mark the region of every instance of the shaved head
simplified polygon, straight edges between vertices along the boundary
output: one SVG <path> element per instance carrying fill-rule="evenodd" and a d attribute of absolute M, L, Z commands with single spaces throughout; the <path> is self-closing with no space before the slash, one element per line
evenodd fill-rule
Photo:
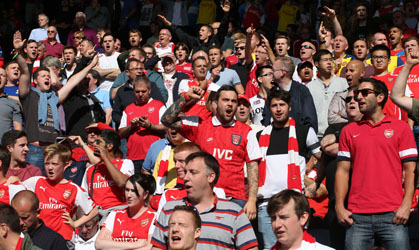
<path fill-rule="evenodd" d="M 18 192 L 14 197 L 11 202 L 12 206 L 16 205 L 17 206 L 30 205 L 32 211 L 36 211 L 39 207 L 39 202 L 38 198 L 34 192 L 26 190 L 25 190 Z"/>

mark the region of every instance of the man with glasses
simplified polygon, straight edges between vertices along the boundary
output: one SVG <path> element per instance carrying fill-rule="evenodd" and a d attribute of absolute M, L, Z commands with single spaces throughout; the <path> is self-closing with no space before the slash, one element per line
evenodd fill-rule
<path fill-rule="evenodd" d="M 346 79 L 338 77 L 334 75 L 333 68 L 333 59 L 332 54 L 330 51 L 322 49 L 317 52 L 313 58 L 315 65 L 318 70 L 318 77 L 307 84 L 307 86 L 313 98 L 314 103 L 317 113 L 318 125 L 318 129 L 317 136 L 321 139 L 323 136 L 324 132 L 328 126 L 328 108 L 333 97 L 335 93 L 343 91 L 347 89 L 348 85 Z"/>
<path fill-rule="evenodd" d="M 302 43 L 300 50 L 300 58 L 302 62 L 307 61 L 311 62 L 314 67 L 313 68 L 313 75 L 312 79 L 313 81 L 316 77 L 317 73 L 317 69 L 313 60 L 313 56 L 315 55 L 317 50 L 316 49 L 315 45 L 309 41 L 306 41 Z M 302 82 L 301 79 L 298 74 L 297 70 L 295 68 L 295 71 L 293 73 L 292 79 L 298 82 Z"/>
<path fill-rule="evenodd" d="M 390 58 L 390 49 L 385 45 L 380 44 L 375 46 L 371 49 L 371 58 L 372 64 L 374 68 L 374 74 L 372 78 L 379 80 L 385 83 L 390 94 L 394 83 L 397 76 L 392 75 L 388 70 L 388 66 Z M 397 106 L 389 99 L 384 107 L 383 112 L 393 118 L 401 120 L 407 121 L 408 119 L 407 113 L 402 110 Z M 410 97 L 411 92 L 409 88 L 407 88 L 406 92 Z"/>
<path fill-rule="evenodd" d="M 47 55 L 52 55 L 58 58 L 61 58 L 64 46 L 64 45 L 58 42 L 56 38 L 57 34 L 58 34 L 57 30 L 55 26 L 49 26 L 47 30 L 47 39 L 41 41 L 45 44 L 46 48 L 46 51 L 44 55 L 44 57 L 49 56 Z"/>
<path fill-rule="evenodd" d="M 28 40 L 34 40 L 37 42 L 44 40 L 48 38 L 47 31 L 49 22 L 49 18 L 43 13 L 42 13 L 38 15 L 38 20 L 39 28 L 36 28 L 32 30 L 29 36 Z M 59 34 L 57 32 L 57 40 L 60 44 Z"/>
<path fill-rule="evenodd" d="M 338 163 L 335 182 L 336 210 L 339 223 L 347 226 L 345 245 L 345 249 L 370 249 L 374 244 L 374 237 L 387 249 L 409 249 L 409 238 L 406 224 L 408 220 L 414 192 L 414 180 L 416 165 L 417 151 L 412 132 L 408 124 L 383 114 L 383 110 L 387 100 L 389 91 L 382 81 L 372 79 L 361 79 L 359 87 L 354 92 L 360 111 L 363 115 L 363 119 L 358 122 L 354 122 L 343 128 L 340 137 L 339 150 L 337 159 Z M 348 189 L 350 170 L 353 170 L 350 182 L 350 190 L 347 208 L 344 204 Z"/>
<path fill-rule="evenodd" d="M 260 88 L 258 93 L 249 99 L 251 105 L 252 113 L 252 123 L 258 125 L 262 125 L 264 106 L 265 108 L 265 100 L 267 99 L 268 93 L 271 88 L 275 86 L 275 82 L 273 80 L 273 71 L 271 66 L 263 66 L 258 68 L 256 71 L 256 78 Z"/>
<path fill-rule="evenodd" d="M 100 231 L 99 228 L 99 216 L 97 216 L 92 219 L 84 224 L 78 227 L 78 234 L 76 234 L 72 241 L 75 245 L 75 249 L 78 250 L 96 250 L 95 245 L 95 241 Z"/>
<path fill-rule="evenodd" d="M 235 70 L 239 77 L 241 82 L 244 89 L 246 89 L 247 78 L 248 74 L 246 64 L 246 59 L 245 61 L 246 56 L 245 52 L 246 40 L 244 39 L 240 39 L 242 40 L 235 41 L 235 46 L 234 50 L 235 52 L 235 56 L 237 56 L 238 60 L 234 65 L 229 66 L 229 68 Z M 225 59 L 228 60 L 228 58 Z"/>
<path fill-rule="evenodd" d="M 68 249 L 66 243 L 65 239 L 59 234 L 50 228 L 46 226 L 42 220 L 39 217 L 40 210 L 39 205 L 39 201 L 37 196 L 33 191 L 23 190 L 16 194 L 13 198 L 11 204 L 16 211 L 20 219 L 20 227 L 21 231 L 29 234 L 31 238 L 34 245 L 42 249 L 47 250 L 64 249 Z"/>
<path fill-rule="evenodd" d="M 160 30 L 159 34 L 159 38 L 158 42 L 155 46 L 156 54 L 160 56 L 161 55 L 167 53 L 173 53 L 174 51 L 175 44 L 172 42 L 171 43 L 172 36 L 170 30 L 164 28 Z"/>
<path fill-rule="evenodd" d="M 388 42 L 387 37 L 384 33 L 380 32 L 377 32 L 372 35 L 371 40 L 369 45 L 371 52 L 371 57 L 366 60 L 366 64 L 373 65 L 372 56 L 372 48 L 378 45 L 383 45 L 387 47 L 388 49 Z M 396 56 L 389 55 L 388 58 L 388 72 L 393 72 L 395 68 L 396 68 L 403 65 L 404 63 L 402 59 L 400 57 Z"/>

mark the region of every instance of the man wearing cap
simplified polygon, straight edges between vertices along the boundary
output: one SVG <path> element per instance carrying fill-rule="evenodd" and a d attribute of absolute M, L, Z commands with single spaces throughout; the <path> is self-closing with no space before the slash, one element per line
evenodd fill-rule
<path fill-rule="evenodd" d="M 301 83 L 302 83 L 305 85 L 311 81 L 313 77 L 313 65 L 311 62 L 307 61 L 301 63 L 299 63 L 297 67 L 297 71 L 298 75 L 301 79 Z"/>
<path fill-rule="evenodd" d="M 269 198 L 275 194 L 285 189 L 295 189 L 302 192 L 304 185 L 306 155 L 310 152 L 318 159 L 321 157 L 320 145 L 315 130 L 311 127 L 299 123 L 290 117 L 291 105 L 291 96 L 289 92 L 285 91 L 279 87 L 273 87 L 268 94 L 267 102 L 273 119 L 273 123 L 257 134 L 263 157 L 259 167 L 259 183 L 258 198 L 259 202 L 258 213 L 258 225 L 259 231 L 263 236 L 259 237 L 259 242 L 265 249 L 269 249 L 276 243 L 276 238 L 271 227 L 271 219 L 266 210 Z"/>
<path fill-rule="evenodd" d="M 313 75 L 312 79 L 313 81 L 316 77 L 317 73 L 317 69 L 313 60 L 313 56 L 316 54 L 317 50 L 314 44 L 309 41 L 306 41 L 302 43 L 300 50 L 300 57 L 302 61 L 303 62 L 308 61 L 312 63 L 313 67 Z M 298 74 L 297 68 L 295 68 L 295 70 L 293 74 L 292 79 L 298 82 L 301 82 L 301 79 Z"/>
<path fill-rule="evenodd" d="M 264 126 L 256 124 L 253 123 L 251 119 L 251 115 L 253 112 L 249 98 L 246 95 L 240 94 L 238 96 L 238 106 L 235 115 L 236 120 L 248 125 L 256 132 L 261 131 L 264 127 Z"/>
<path fill-rule="evenodd" d="M 145 63 L 145 67 L 148 72 L 148 77 L 151 78 L 161 77 L 164 83 L 164 87 L 167 89 L 168 96 L 167 100 L 165 104 L 167 108 L 175 101 L 178 99 L 178 95 L 179 85 L 182 80 L 191 78 L 185 73 L 176 71 L 176 60 L 175 56 L 172 52 L 168 52 L 160 55 L 160 57 L 156 56 L 151 58 Z M 161 63 L 163 68 L 163 72 L 161 73 L 153 71 L 154 66 L 157 62 Z"/>

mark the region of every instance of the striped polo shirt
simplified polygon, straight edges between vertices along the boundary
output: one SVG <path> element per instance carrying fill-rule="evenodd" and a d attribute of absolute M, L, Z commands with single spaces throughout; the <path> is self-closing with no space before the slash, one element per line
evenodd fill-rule
<path fill-rule="evenodd" d="M 201 237 L 198 239 L 197 250 L 203 249 L 208 250 L 217 249 L 233 249 L 244 250 L 254 247 L 258 245 L 254 231 L 243 209 L 236 204 L 228 200 L 220 199 L 216 197 L 214 201 L 214 205 L 201 213 L 200 214 L 202 222 Z M 176 206 L 181 205 L 188 205 L 193 206 L 185 199 L 183 200 L 177 200 L 168 202 L 163 208 L 156 223 L 155 228 L 151 242 L 153 246 L 164 250 L 168 249 L 168 222 L 171 214 Z"/>

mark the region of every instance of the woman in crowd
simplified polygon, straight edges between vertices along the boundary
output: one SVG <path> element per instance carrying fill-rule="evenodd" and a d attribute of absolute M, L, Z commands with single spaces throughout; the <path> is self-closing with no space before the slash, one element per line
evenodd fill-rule
<path fill-rule="evenodd" d="M 116 210 L 111 212 L 105 221 L 101 226 L 101 230 L 96 240 L 95 245 L 96 249 L 136 249 L 149 250 L 152 246 L 150 243 L 154 228 L 155 212 L 147 206 L 149 199 L 154 192 L 156 185 L 153 176 L 140 173 L 142 174 L 136 174 L 128 178 L 125 188 L 125 195 L 128 206 L 128 208 Z"/>

